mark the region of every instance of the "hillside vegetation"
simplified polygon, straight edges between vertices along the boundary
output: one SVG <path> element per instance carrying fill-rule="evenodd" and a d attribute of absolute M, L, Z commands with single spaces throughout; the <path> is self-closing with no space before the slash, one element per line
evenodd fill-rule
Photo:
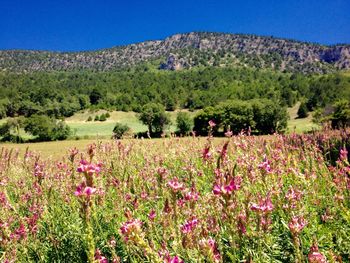
<path fill-rule="evenodd" d="M 190 33 L 173 35 L 163 40 L 150 41 L 95 51 L 79 52 L 55 52 L 18 50 L 0 51 L 0 70 L 11 72 L 56 71 L 88 70 L 97 71 L 108 71 L 137 65 L 146 62 L 151 62 L 156 64 L 158 68 L 174 70 L 199 66 L 250 66 L 258 68 L 270 68 L 282 71 L 293 72 L 302 72 L 309 73 L 314 72 L 323 73 L 341 69 L 350 69 L 350 45 L 327 46 L 284 39 L 251 35 L 201 32 Z"/>

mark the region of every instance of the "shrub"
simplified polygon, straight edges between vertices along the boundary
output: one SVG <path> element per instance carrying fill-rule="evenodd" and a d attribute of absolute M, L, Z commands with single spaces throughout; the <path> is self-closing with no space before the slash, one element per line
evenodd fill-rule
<path fill-rule="evenodd" d="M 188 135 L 188 133 L 192 130 L 193 122 L 193 121 L 190 116 L 187 112 L 179 112 L 177 115 L 176 122 L 177 128 L 179 133 L 183 135 Z"/>
<path fill-rule="evenodd" d="M 105 114 L 101 114 L 99 118 L 99 121 L 103 122 L 101 121 L 106 121 L 107 119 Z"/>
<path fill-rule="evenodd" d="M 153 103 L 149 103 L 149 104 L 144 105 L 139 116 L 139 120 L 144 124 L 148 126 L 148 128 L 149 134 L 154 135 L 158 135 L 162 134 L 166 125 L 170 124 L 170 119 L 169 115 L 165 112 L 164 106 L 160 104 Z"/>
<path fill-rule="evenodd" d="M 94 119 L 94 121 L 99 121 L 100 119 L 100 118 L 97 114 Z"/>
<path fill-rule="evenodd" d="M 92 117 L 90 115 L 87 120 L 87 122 L 88 122 L 92 121 Z"/>
<path fill-rule="evenodd" d="M 116 123 L 116 124 L 113 130 L 113 138 L 116 139 L 121 139 L 123 136 L 124 135 L 129 131 L 130 131 L 130 129 L 127 125 L 119 123 Z"/>
<path fill-rule="evenodd" d="M 298 118 L 306 118 L 308 115 L 308 110 L 307 106 L 305 102 L 301 102 L 300 107 L 299 105 L 298 113 L 297 111 Z"/>
<path fill-rule="evenodd" d="M 54 119 L 44 115 L 33 115 L 24 121 L 24 127 L 25 131 L 37 137 L 36 139 L 39 141 L 63 140 L 71 134 L 70 128 L 62 121 Z"/>

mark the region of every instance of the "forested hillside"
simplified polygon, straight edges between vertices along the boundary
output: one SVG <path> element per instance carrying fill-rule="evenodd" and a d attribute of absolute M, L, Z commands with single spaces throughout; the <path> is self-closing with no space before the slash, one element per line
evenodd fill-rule
<path fill-rule="evenodd" d="M 0 74 L 0 117 L 23 115 L 44 114 L 50 116 L 60 117 L 71 116 L 74 112 L 91 107 L 127 111 L 139 111 L 142 106 L 150 102 L 162 103 L 168 111 L 181 108 L 198 109 L 208 106 L 213 106 L 220 102 L 230 99 L 248 100 L 256 98 L 267 98 L 273 100 L 281 106 L 291 106 L 302 98 L 307 98 L 310 107 L 323 107 L 341 98 L 350 99 L 350 77 L 342 73 L 319 76 L 307 76 L 300 74 L 285 74 L 268 70 L 261 70 L 242 68 L 221 68 L 210 67 L 177 72 L 144 70 L 144 68 L 125 71 L 95 73 L 86 71 L 74 73 L 58 72 L 47 73 L 41 72 L 27 74 L 7 73 Z"/>

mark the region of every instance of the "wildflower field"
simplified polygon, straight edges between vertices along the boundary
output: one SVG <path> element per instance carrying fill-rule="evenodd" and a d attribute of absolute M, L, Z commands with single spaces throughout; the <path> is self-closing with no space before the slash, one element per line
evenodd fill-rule
<path fill-rule="evenodd" d="M 0 154 L 0 262 L 222 262 L 350 262 L 350 196 L 349 131 L 325 131 L 308 135 L 277 135 L 265 137 L 240 135 L 217 139 L 211 138 L 167 138 L 160 140 L 144 140 L 110 141 L 88 145 L 84 151 L 73 148 L 57 161 L 27 150 L 24 154 L 2 147 Z"/>

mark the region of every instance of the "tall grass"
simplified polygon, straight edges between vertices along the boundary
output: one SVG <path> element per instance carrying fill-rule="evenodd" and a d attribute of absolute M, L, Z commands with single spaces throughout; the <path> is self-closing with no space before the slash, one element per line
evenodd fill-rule
<path fill-rule="evenodd" d="M 83 152 L 73 148 L 59 161 L 45 159 L 45 157 L 28 151 L 21 155 L 14 150 L 1 149 L 0 157 L 0 261 L 5 262 L 217 262 L 341 262 L 350 262 L 350 204 L 349 195 L 350 187 L 348 154 L 343 139 L 345 135 L 339 132 L 329 131 L 310 135 L 278 135 L 271 137 L 258 137 L 242 135 L 216 140 L 209 136 L 206 140 L 194 137 L 180 139 L 113 141 L 89 145 Z M 337 150 L 335 162 L 326 155 L 333 149 Z"/>

